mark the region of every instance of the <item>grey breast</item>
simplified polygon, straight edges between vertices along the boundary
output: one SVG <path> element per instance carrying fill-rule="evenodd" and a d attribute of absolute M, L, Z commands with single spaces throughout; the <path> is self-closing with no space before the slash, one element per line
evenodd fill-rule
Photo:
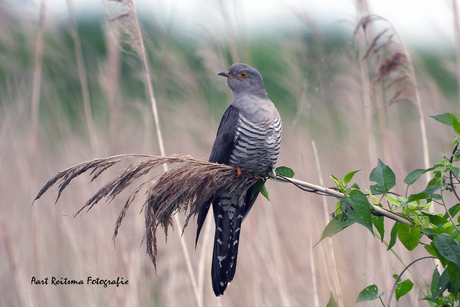
<path fill-rule="evenodd" d="M 271 116 L 268 118 L 259 118 L 255 121 L 248 118 L 241 113 L 238 120 L 236 129 L 234 150 L 230 156 L 229 164 L 235 166 L 239 166 L 244 170 L 250 170 L 261 174 L 265 174 L 272 170 L 275 166 L 280 149 L 281 136 L 282 132 L 282 124 L 281 119 L 277 111 L 275 117 Z"/>

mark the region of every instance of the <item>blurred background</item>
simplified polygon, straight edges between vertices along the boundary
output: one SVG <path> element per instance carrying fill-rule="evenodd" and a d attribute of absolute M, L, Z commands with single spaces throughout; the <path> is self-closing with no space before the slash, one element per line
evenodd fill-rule
<path fill-rule="evenodd" d="M 87 176 L 78 177 L 64 192 L 57 204 L 55 187 L 31 206 L 40 188 L 59 171 L 94 158 L 129 153 L 161 155 L 147 78 L 151 78 L 166 154 L 187 154 L 207 160 L 221 116 L 232 98 L 224 79 L 216 76 L 235 62 L 246 62 L 262 73 L 269 96 L 280 111 L 285 126 L 279 163 L 295 170 L 295 178 L 332 187 L 331 174 L 341 178 L 350 171 L 360 170 L 354 178 L 361 188 L 369 188 L 368 176 L 380 157 L 397 175 L 396 193 L 405 194 L 404 176 L 415 169 L 427 167 L 449 152 L 452 133 L 428 116 L 448 112 L 459 115 L 458 80 L 458 15 L 456 1 L 364 1 L 265 1 L 102 1 L 62 0 L 18 1 L 0 0 L 0 193 L 1 199 L 0 306 L 325 306 L 332 295 L 339 306 L 354 306 L 358 293 L 367 286 L 376 283 L 386 302 L 394 280 L 391 275 L 400 273 L 409 262 L 427 254 L 421 245 L 410 254 L 398 243 L 392 253 L 364 227 L 354 226 L 316 245 L 335 208 L 336 200 L 303 192 L 290 185 L 268 182 L 270 201 L 260 197 L 243 225 L 236 277 L 219 301 L 212 295 L 210 272 L 214 226 L 208 217 L 206 231 L 194 249 L 195 221 L 191 222 L 182 237 L 191 260 L 191 272 L 187 267 L 180 241 L 182 229 L 176 226 L 165 241 L 159 232 L 157 272 L 145 252 L 142 192 L 131 206 L 114 243 L 112 237 L 116 219 L 130 193 L 123 193 L 109 204 L 101 202 L 89 212 L 71 217 L 103 184 L 118 174 L 122 166 L 115 166 L 89 185 Z M 427 260 L 415 264 L 403 277 L 415 281 L 414 289 L 397 304 L 401 306 L 429 306 L 422 300 L 436 264 Z M 87 277 L 129 280 L 129 285 L 104 287 L 95 285 L 33 285 L 30 280 L 55 277 L 87 281 Z M 387 243 L 393 221 L 385 221 Z M 382 306 L 378 299 L 362 306 Z M 141 55 L 145 51 L 149 76 Z M 373 13 L 386 19 L 366 18 Z M 423 183 L 410 189 L 423 189 Z M 157 175 L 149 173 L 144 181 Z"/>

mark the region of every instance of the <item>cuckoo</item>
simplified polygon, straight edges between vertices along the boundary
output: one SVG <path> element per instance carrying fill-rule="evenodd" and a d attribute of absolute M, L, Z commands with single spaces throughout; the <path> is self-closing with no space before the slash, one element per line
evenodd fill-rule
<path fill-rule="evenodd" d="M 210 155 L 209 161 L 237 167 L 239 175 L 243 171 L 251 171 L 264 178 L 274 169 L 279 154 L 282 131 L 282 124 L 280 116 L 273 102 L 268 98 L 261 74 L 254 68 L 245 64 L 239 63 L 231 66 L 227 72 L 217 74 L 227 78 L 227 84 L 234 96 L 233 101 L 223 114 Z M 196 242 L 212 202 L 215 225 L 215 235 L 211 270 L 212 284 L 215 295 L 219 296 L 223 294 L 229 282 L 233 280 L 236 268 L 238 248 L 242 222 L 249 212 L 259 193 L 253 185 L 244 189 L 227 191 L 215 196 L 201 206 L 197 220 L 198 224 L 196 238 Z"/>

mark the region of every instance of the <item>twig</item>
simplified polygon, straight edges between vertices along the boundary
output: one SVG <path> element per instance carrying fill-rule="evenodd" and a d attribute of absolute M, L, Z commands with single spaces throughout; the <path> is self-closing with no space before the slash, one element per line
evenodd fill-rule
<path fill-rule="evenodd" d="M 458 200 L 460 200 L 460 198 L 456 190 L 456 188 L 453 182 L 453 178 L 455 175 L 451 169 L 449 172 L 450 186 L 451 190 L 457 199 Z M 454 220 L 449 210 L 446 206 L 444 202 L 443 201 L 443 206 L 445 207 L 447 215 L 448 215 L 452 223 L 452 224 L 459 233 L 460 233 L 460 230 Z M 449 162 L 452 163 L 454 159 L 454 155 L 455 156 L 458 149 L 458 143 L 454 148 L 452 152 L 452 156 L 450 157 Z M 458 178 L 456 176 L 456 178 L 458 182 Z"/>
<path fill-rule="evenodd" d="M 322 195 L 332 196 L 340 199 L 346 197 L 346 195 L 333 189 L 321 186 L 316 185 L 291 178 L 288 178 L 280 175 L 276 175 L 275 179 L 282 181 L 291 183 L 297 187 L 303 190 L 308 192 L 312 192 L 317 194 Z M 375 215 L 384 216 L 398 222 L 410 225 L 411 227 L 414 226 L 413 222 L 406 218 L 402 216 L 378 206 L 371 204 L 372 208 L 371 212 Z"/>
<path fill-rule="evenodd" d="M 305 191 L 308 192 L 312 192 L 320 195 L 333 196 L 338 198 L 342 198 L 346 196 L 344 194 L 333 189 L 322 186 L 317 185 L 302 181 L 292 178 L 288 178 L 281 175 L 276 175 L 275 179 L 282 181 L 291 183 L 300 189 Z"/>

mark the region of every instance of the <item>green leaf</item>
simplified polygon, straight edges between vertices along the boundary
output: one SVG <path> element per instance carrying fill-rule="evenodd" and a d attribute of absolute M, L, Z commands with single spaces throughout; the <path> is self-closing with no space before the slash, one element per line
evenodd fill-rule
<path fill-rule="evenodd" d="M 381 242 L 383 242 L 384 238 L 384 218 L 385 217 L 381 216 L 380 217 L 372 219 L 372 222 L 376 228 L 381 238 Z"/>
<path fill-rule="evenodd" d="M 450 147 L 454 147 L 458 145 L 460 141 L 460 139 L 456 137 L 455 136 L 454 140 L 450 145 Z M 459 161 L 457 157 L 453 157 L 455 158 L 454 161 Z"/>
<path fill-rule="evenodd" d="M 348 221 L 356 222 L 364 226 L 373 234 L 372 220 L 371 211 L 371 206 L 367 198 L 361 191 L 357 190 L 350 191 L 350 196 L 345 198 L 341 200 L 342 204 L 346 204 L 346 208 L 342 207 L 342 210 L 346 216 Z"/>
<path fill-rule="evenodd" d="M 439 252 L 435 245 L 434 246 L 434 242 L 431 242 L 429 245 L 425 245 L 424 247 L 429 254 L 439 259 L 442 265 L 445 266 L 449 263 Z"/>
<path fill-rule="evenodd" d="M 372 194 L 383 194 L 387 193 L 390 189 L 394 187 L 396 182 L 396 178 L 394 173 L 391 168 L 386 165 L 379 159 L 378 164 L 371 172 L 370 177 L 369 175 L 369 180 L 377 183 L 370 187 Z"/>
<path fill-rule="evenodd" d="M 453 206 L 448 210 L 451 216 L 454 217 L 460 210 L 460 203 L 457 204 Z M 448 214 L 446 213 L 444 216 L 444 218 L 448 218 Z"/>
<path fill-rule="evenodd" d="M 362 302 L 365 301 L 371 301 L 376 299 L 382 296 L 384 293 L 379 294 L 378 292 L 378 288 L 375 284 L 370 286 L 369 286 L 364 289 L 360 292 L 356 301 L 356 303 Z"/>
<path fill-rule="evenodd" d="M 339 191 L 345 194 L 344 192 L 345 192 L 346 187 L 344 183 L 336 177 L 333 175 L 331 175 L 331 179 L 333 180 L 337 187 Z"/>
<path fill-rule="evenodd" d="M 269 201 L 270 201 L 268 193 L 268 191 L 265 186 L 266 185 L 262 185 L 262 186 L 260 191 L 263 196 Z"/>
<path fill-rule="evenodd" d="M 458 134 L 460 134 L 460 122 L 457 116 L 454 115 L 450 113 L 443 113 L 443 114 L 432 116 L 430 116 L 434 118 L 440 122 L 446 125 L 453 127 L 454 131 Z"/>
<path fill-rule="evenodd" d="M 435 269 L 433 273 L 432 278 L 431 291 L 433 294 L 436 293 L 438 287 L 440 276 L 439 270 L 438 270 L 436 266 Z"/>
<path fill-rule="evenodd" d="M 402 244 L 410 251 L 412 251 L 419 244 L 420 234 L 420 229 L 416 227 L 410 227 L 409 225 L 405 224 L 400 224 L 399 226 L 398 233 L 398 237 Z"/>
<path fill-rule="evenodd" d="M 428 216 L 430 223 L 432 223 L 434 225 L 444 224 L 448 222 L 447 217 L 448 217 L 447 214 L 444 216 L 443 216 L 439 213 L 435 214 L 427 213 L 424 212 L 423 214 L 427 216 Z M 426 227 L 425 230 L 427 229 Z"/>
<path fill-rule="evenodd" d="M 331 291 L 330 296 L 330 298 L 328 303 L 327 303 L 326 307 L 336 307 L 338 306 L 336 302 L 332 293 Z"/>
<path fill-rule="evenodd" d="M 457 120 L 453 122 L 453 128 L 455 132 L 455 133 L 460 134 L 460 122 L 458 120 L 457 118 Z"/>
<path fill-rule="evenodd" d="M 450 261 L 458 266 L 460 266 L 460 247 L 458 242 L 450 237 L 450 235 L 446 233 L 443 233 L 435 237 L 433 241 L 435 246 L 439 252 L 446 260 Z"/>
<path fill-rule="evenodd" d="M 441 182 L 435 178 L 431 179 L 433 180 L 430 180 L 426 188 L 423 192 L 428 194 L 429 196 L 441 188 Z"/>
<path fill-rule="evenodd" d="M 456 297 L 459 292 L 460 288 L 460 268 L 457 266 L 450 263 L 445 270 L 449 272 L 448 273 L 449 278 L 448 279 L 449 283 L 447 284 L 447 288 L 450 293 L 451 293 Z"/>
<path fill-rule="evenodd" d="M 447 288 L 448 284 L 450 280 L 449 274 L 447 270 L 444 270 L 444 271 L 441 276 L 439 276 L 439 272 L 437 272 L 437 279 L 435 281 L 435 273 L 433 274 L 432 289 L 432 299 L 433 301 L 441 295 Z M 436 270 L 437 271 L 437 267 Z"/>
<path fill-rule="evenodd" d="M 317 244 L 327 237 L 331 237 L 335 234 L 343 230 L 354 223 L 355 222 L 344 218 L 345 217 L 341 214 L 337 216 L 337 218 L 331 220 L 325 228 L 320 239 Z"/>
<path fill-rule="evenodd" d="M 397 301 L 399 301 L 399 298 L 403 296 L 409 292 L 413 287 L 413 282 L 408 279 L 406 279 L 406 280 L 398 283 L 396 288 L 395 291 Z"/>
<path fill-rule="evenodd" d="M 350 187 L 356 189 L 360 189 L 358 184 L 355 183 Z"/>
<path fill-rule="evenodd" d="M 454 121 L 459 122 L 458 118 L 454 115 L 450 113 L 444 113 L 442 114 L 430 116 L 431 117 L 442 123 L 451 127 L 453 127 Z"/>
<path fill-rule="evenodd" d="M 419 179 L 421 175 L 422 175 L 427 171 L 424 169 L 416 169 L 407 175 L 404 180 L 404 183 L 408 185 L 412 185 L 414 183 Z"/>
<path fill-rule="evenodd" d="M 432 294 L 430 298 L 431 298 L 433 302 L 436 298 L 435 296 L 434 298 L 435 293 L 438 291 L 438 287 L 440 276 L 439 270 L 438 270 L 436 266 L 435 268 L 432 275 L 431 291 L 431 295 Z"/>
<path fill-rule="evenodd" d="M 433 239 L 435 235 L 437 235 L 432 228 L 423 228 L 422 230 L 421 228 L 421 233 L 427 236 L 431 239 Z"/>
<path fill-rule="evenodd" d="M 392 228 L 391 232 L 391 236 L 389 244 L 387 250 L 389 250 L 395 245 L 400 223 L 396 222 Z"/>
<path fill-rule="evenodd" d="M 260 179 L 260 180 L 256 182 L 252 190 L 252 197 L 255 193 L 259 192 L 269 201 L 268 192 L 265 186 L 265 181 L 262 179 Z"/>
<path fill-rule="evenodd" d="M 400 206 L 403 198 L 401 197 L 397 197 L 391 194 L 387 194 L 386 196 L 385 194 L 385 199 L 390 203 L 397 206 Z M 406 201 L 407 203 L 407 200 Z"/>
<path fill-rule="evenodd" d="M 295 173 L 294 172 L 292 169 L 284 166 L 280 166 L 275 169 L 275 173 L 278 175 L 280 175 L 289 178 L 293 178 Z"/>
<path fill-rule="evenodd" d="M 424 192 L 423 192 L 416 194 L 412 194 L 408 197 L 407 202 L 408 203 L 419 200 L 426 199 L 428 198 L 428 194 Z"/>
<path fill-rule="evenodd" d="M 355 174 L 361 170 L 355 170 L 357 171 L 353 171 L 345 175 L 344 179 L 343 180 L 344 183 L 349 183 L 352 179 Z"/>
<path fill-rule="evenodd" d="M 452 167 L 451 170 L 453 174 L 455 177 L 456 178 L 458 178 L 460 172 L 460 168 L 456 167 Z"/>

